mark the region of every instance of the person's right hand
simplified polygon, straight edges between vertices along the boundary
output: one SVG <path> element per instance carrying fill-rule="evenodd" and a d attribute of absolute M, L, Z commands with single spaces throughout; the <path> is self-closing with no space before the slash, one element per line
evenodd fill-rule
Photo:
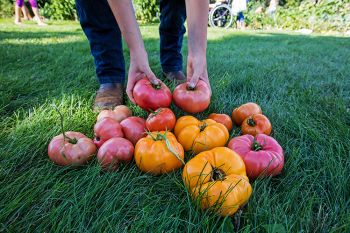
<path fill-rule="evenodd" d="M 130 64 L 128 76 L 128 80 L 127 85 L 126 92 L 130 100 L 134 103 L 135 103 L 135 101 L 133 97 L 133 89 L 137 81 L 144 78 L 148 78 L 151 83 L 155 85 L 158 85 L 160 81 L 158 80 L 150 68 L 148 61 L 147 54 L 145 51 L 144 54 L 139 54 L 131 57 L 130 60 Z"/>

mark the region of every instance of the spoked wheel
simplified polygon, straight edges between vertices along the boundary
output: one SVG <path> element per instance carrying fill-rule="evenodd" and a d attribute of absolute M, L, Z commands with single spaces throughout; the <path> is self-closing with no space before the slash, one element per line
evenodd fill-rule
<path fill-rule="evenodd" d="M 217 6 L 210 11 L 209 18 L 209 23 L 211 27 L 221 27 L 226 29 L 232 25 L 234 16 L 233 15 L 231 8 L 227 5 L 220 5 L 218 6 Z"/>

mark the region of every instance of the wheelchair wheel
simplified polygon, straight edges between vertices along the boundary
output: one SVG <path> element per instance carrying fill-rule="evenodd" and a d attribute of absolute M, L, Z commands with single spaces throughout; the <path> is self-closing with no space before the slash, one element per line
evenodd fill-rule
<path fill-rule="evenodd" d="M 221 27 L 226 29 L 230 27 L 232 25 L 234 16 L 231 9 L 228 5 L 224 4 L 222 5 L 217 6 L 210 11 L 209 16 L 209 23 L 211 27 Z"/>

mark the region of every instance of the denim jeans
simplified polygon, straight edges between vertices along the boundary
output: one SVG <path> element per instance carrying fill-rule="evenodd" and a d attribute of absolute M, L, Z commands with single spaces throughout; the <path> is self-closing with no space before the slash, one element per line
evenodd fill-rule
<path fill-rule="evenodd" d="M 123 55 L 121 31 L 108 4 L 107 0 L 76 0 L 76 7 L 82 28 L 89 41 L 92 56 L 93 54 L 97 77 L 100 84 L 111 83 L 124 83 L 125 79 L 125 64 Z M 184 23 L 186 19 L 186 13 L 185 0 L 160 0 L 160 10 L 161 14 L 160 19 L 161 21 L 159 29 L 160 39 L 160 60 L 163 72 L 178 71 L 182 70 L 182 57 L 181 50 L 183 38 L 185 31 Z"/>

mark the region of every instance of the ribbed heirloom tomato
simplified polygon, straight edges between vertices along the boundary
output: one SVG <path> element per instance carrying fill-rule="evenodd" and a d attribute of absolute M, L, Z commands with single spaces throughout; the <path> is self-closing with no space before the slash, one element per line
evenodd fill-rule
<path fill-rule="evenodd" d="M 146 78 L 139 80 L 135 85 L 133 91 L 133 96 L 137 104 L 138 105 L 143 109 L 147 111 L 153 110 L 154 111 L 159 108 L 162 107 L 169 107 L 171 103 L 172 99 L 172 95 L 170 90 L 164 83 L 159 80 L 159 85 L 154 85 Z"/>
<path fill-rule="evenodd" d="M 120 122 L 128 117 L 132 116 L 132 112 L 127 106 L 123 105 L 119 105 L 114 108 L 114 110 L 102 110 L 97 117 L 97 121 L 98 121 L 106 117 L 108 117 Z"/>
<path fill-rule="evenodd" d="M 224 125 L 228 130 L 229 131 L 231 130 L 233 126 L 232 121 L 230 117 L 231 116 L 229 116 L 225 114 L 221 114 L 213 113 L 209 115 L 208 118 L 209 119 L 215 120 L 215 121 Z"/>
<path fill-rule="evenodd" d="M 271 176 L 275 176 L 280 173 L 283 168 L 284 164 L 284 153 L 282 148 L 277 141 L 273 138 L 269 136 L 262 134 L 258 134 L 255 138 L 251 135 L 245 135 L 233 138 L 229 143 L 228 147 L 235 151 L 235 152 L 241 156 L 245 163 L 248 177 L 254 179 L 260 176 L 263 177 Z"/>
<path fill-rule="evenodd" d="M 160 132 L 154 132 L 150 133 L 147 137 L 140 139 L 137 143 L 135 147 L 135 152 L 134 156 L 135 160 L 137 166 L 141 171 L 150 173 L 156 175 L 167 173 L 178 169 L 183 166 L 184 162 L 184 152 L 183 148 L 180 143 L 178 143 L 175 137 L 171 132 L 162 131 Z"/>
<path fill-rule="evenodd" d="M 113 119 L 108 117 L 106 117 L 97 122 L 94 127 L 94 136 L 95 134 L 94 141 L 95 145 L 99 148 L 103 145 L 104 142 L 111 138 L 118 137 L 124 137 L 121 124 L 120 123 Z"/>
<path fill-rule="evenodd" d="M 71 165 L 80 165 L 85 163 L 92 158 L 92 157 L 96 152 L 96 147 L 92 140 L 88 138 L 83 134 L 78 132 L 69 131 L 54 137 L 51 141 L 48 146 L 48 155 L 51 160 L 58 165 L 64 166 Z"/>
<path fill-rule="evenodd" d="M 271 135 L 270 134 L 272 130 L 272 126 L 268 118 L 265 116 L 261 114 L 256 114 L 249 117 L 244 120 L 241 126 L 242 133 L 245 134 L 249 134 L 255 136 L 262 133 L 267 135 Z"/>
<path fill-rule="evenodd" d="M 199 80 L 196 87 L 194 89 L 190 89 L 187 85 L 187 83 L 183 83 L 179 85 L 174 89 L 173 96 L 174 102 L 176 106 L 189 113 L 196 113 L 204 111 L 209 106 L 210 102 L 211 94 L 210 90 L 208 86 L 204 81 L 200 80 Z"/>
<path fill-rule="evenodd" d="M 152 132 L 155 131 L 167 131 L 165 130 L 171 131 L 175 127 L 176 119 L 175 115 L 174 114 L 171 109 L 167 108 L 159 108 L 154 112 L 149 114 L 149 115 L 146 121 L 146 126 L 148 130 Z"/>
<path fill-rule="evenodd" d="M 189 161 L 184 167 L 182 177 L 185 184 L 191 194 L 193 199 L 199 200 L 202 208 L 206 209 L 210 208 L 222 216 L 227 216 L 232 215 L 248 201 L 252 192 L 252 189 L 247 176 L 243 160 L 233 151 L 225 147 L 218 147 L 211 150 L 200 153 Z"/>
<path fill-rule="evenodd" d="M 242 105 L 234 109 L 232 113 L 232 119 L 236 125 L 240 126 L 245 119 L 250 116 L 254 114 L 262 114 L 262 111 L 259 105 L 256 104 L 251 102 L 249 102 L 247 103 Z"/>
<path fill-rule="evenodd" d="M 222 124 L 218 123 L 214 120 L 208 119 L 201 121 L 192 116 L 183 116 L 177 120 L 175 127 L 174 132 L 178 140 L 186 151 L 191 151 L 196 154 L 203 151 L 212 149 L 213 148 L 225 145 L 229 137 L 228 129 Z"/>

